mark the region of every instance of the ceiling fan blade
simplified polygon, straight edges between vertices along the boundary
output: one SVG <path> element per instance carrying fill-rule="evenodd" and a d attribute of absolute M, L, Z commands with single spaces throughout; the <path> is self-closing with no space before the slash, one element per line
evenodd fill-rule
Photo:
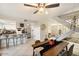
<path fill-rule="evenodd" d="M 55 4 L 53 4 L 45 6 L 47 8 L 52 8 L 57 7 L 61 4 L 57 3 Z"/>
<path fill-rule="evenodd" d="M 33 14 L 35 14 L 40 10 L 35 10 L 37 11 L 33 12 Z"/>
<path fill-rule="evenodd" d="M 37 6 L 32 5 L 28 4 L 24 4 L 24 6 L 34 7 L 37 8 Z"/>

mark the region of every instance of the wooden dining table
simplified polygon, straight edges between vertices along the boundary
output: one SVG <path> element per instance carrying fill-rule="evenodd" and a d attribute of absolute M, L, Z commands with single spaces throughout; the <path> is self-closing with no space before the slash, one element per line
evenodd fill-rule
<path fill-rule="evenodd" d="M 57 56 L 65 47 L 67 52 L 68 47 L 67 49 L 68 42 L 62 42 L 60 43 L 54 47 L 51 48 L 47 51 L 43 53 L 43 56 Z"/>

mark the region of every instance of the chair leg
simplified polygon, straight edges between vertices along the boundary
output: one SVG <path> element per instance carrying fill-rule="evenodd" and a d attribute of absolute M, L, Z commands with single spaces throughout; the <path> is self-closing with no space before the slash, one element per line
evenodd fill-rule
<path fill-rule="evenodd" d="M 66 51 L 68 51 L 68 47 L 66 45 Z"/>

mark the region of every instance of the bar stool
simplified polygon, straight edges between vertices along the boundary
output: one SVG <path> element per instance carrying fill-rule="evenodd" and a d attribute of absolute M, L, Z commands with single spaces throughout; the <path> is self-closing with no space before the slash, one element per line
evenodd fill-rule
<path fill-rule="evenodd" d="M 6 35 L 6 46 L 8 49 L 10 45 L 10 41 L 12 40 L 12 35 L 8 35 L 7 37 Z"/>
<path fill-rule="evenodd" d="M 6 48 L 9 48 L 9 39 L 10 38 L 6 37 Z"/>
<path fill-rule="evenodd" d="M 27 42 L 26 41 L 25 42 L 26 38 L 25 32 L 23 35 L 23 43 Z"/>
<path fill-rule="evenodd" d="M 21 41 L 21 37 L 19 33 L 17 36 L 16 34 L 16 46 L 17 44 L 17 43 Z"/>
<path fill-rule="evenodd" d="M 9 37 L 9 41 L 10 39 L 12 43 L 14 47 L 15 45 L 15 40 L 13 35 L 10 35 Z"/>
<path fill-rule="evenodd" d="M 18 35 L 15 35 L 16 42 L 16 46 L 18 42 Z"/>
<path fill-rule="evenodd" d="M 27 38 L 27 34 L 25 32 L 24 36 L 25 40 L 24 40 L 26 44 Z"/>
<path fill-rule="evenodd" d="M 23 44 L 23 34 L 18 35 L 20 36 L 20 43 Z"/>
<path fill-rule="evenodd" d="M 15 42 L 16 38 L 14 37 L 17 35 L 12 35 L 13 43 L 14 47 L 16 45 Z"/>

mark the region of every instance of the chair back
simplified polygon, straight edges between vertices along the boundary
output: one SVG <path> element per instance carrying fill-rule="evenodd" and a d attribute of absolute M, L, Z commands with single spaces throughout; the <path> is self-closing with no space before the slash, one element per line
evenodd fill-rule
<path fill-rule="evenodd" d="M 68 56 L 71 56 L 73 53 L 74 44 L 72 45 L 70 46 L 72 47 L 70 47 L 68 52 Z"/>

